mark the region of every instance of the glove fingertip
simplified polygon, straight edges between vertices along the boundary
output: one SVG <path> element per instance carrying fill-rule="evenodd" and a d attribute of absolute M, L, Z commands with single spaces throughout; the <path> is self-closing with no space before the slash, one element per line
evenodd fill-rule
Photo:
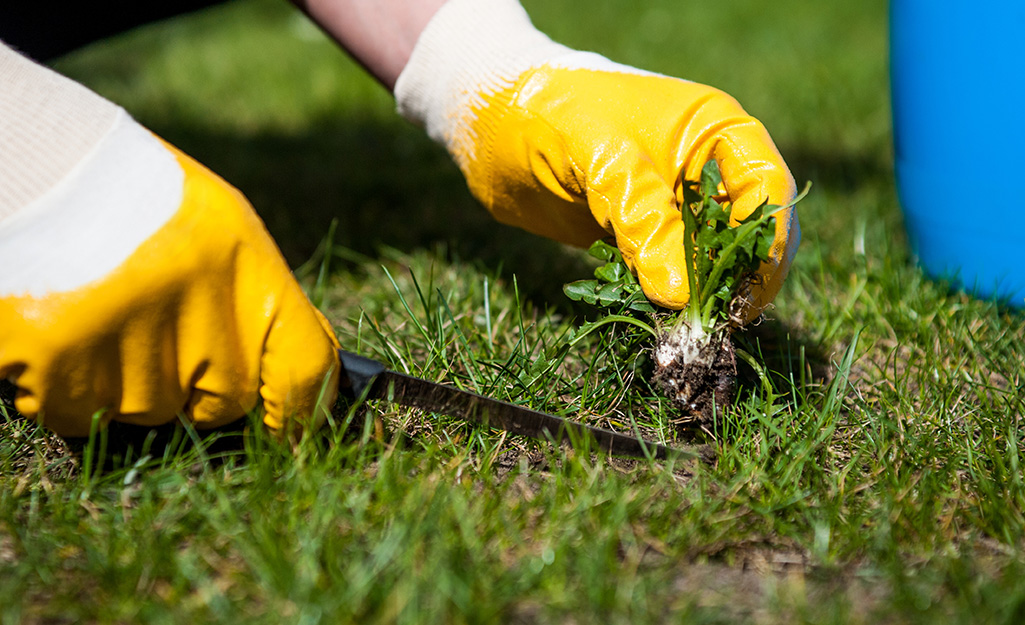
<path fill-rule="evenodd" d="M 673 310 L 683 309 L 689 301 L 689 288 L 685 272 L 685 264 L 682 245 L 678 242 L 683 240 L 682 225 L 666 222 L 660 231 L 646 241 L 633 257 L 632 265 L 646 297 L 656 305 Z"/>
<path fill-rule="evenodd" d="M 271 333 L 263 359 L 260 392 L 265 410 L 264 423 L 273 430 L 291 437 L 298 437 L 302 431 L 315 429 L 324 422 L 336 399 L 340 366 L 337 353 L 337 340 L 321 326 L 320 315 L 311 314 L 304 324 L 295 324 L 286 330 L 279 326 Z M 304 325 L 300 329 L 294 325 Z"/>

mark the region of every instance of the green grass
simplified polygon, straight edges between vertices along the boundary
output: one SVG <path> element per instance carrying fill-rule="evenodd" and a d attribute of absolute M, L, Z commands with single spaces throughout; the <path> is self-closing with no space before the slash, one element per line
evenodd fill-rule
<path fill-rule="evenodd" d="M 910 260 L 892 184 L 887 88 L 885 3 L 727 0 L 712 5 L 666 1 L 603 3 L 527 1 L 537 24 L 569 45 L 597 50 L 619 61 L 715 84 L 733 94 L 767 124 L 799 181 L 816 185 L 800 209 L 804 240 L 790 277 L 765 322 L 740 338 L 764 372 L 744 368 L 738 405 L 716 424 L 716 466 L 635 463 L 572 453 L 384 405 L 307 440 L 293 454 L 253 427 L 243 438 L 221 433 L 197 445 L 198 434 L 181 429 L 166 447 L 105 448 L 116 457 L 100 462 L 101 437 L 73 453 L 34 427 L 0 414 L 0 622 L 336 623 L 345 622 L 1018 623 L 1025 615 L 1025 486 L 1021 419 L 1025 410 L 1025 314 L 959 294 L 926 279 Z M 586 255 L 495 224 L 473 202 L 447 156 L 394 114 L 389 96 L 286 6 L 270 0 L 235 4 L 139 31 L 63 58 L 56 67 L 124 105 L 139 119 L 222 174 L 248 194 L 347 348 L 387 361 L 391 366 L 607 427 L 637 427 L 668 442 L 692 442 L 669 424 L 672 416 L 648 386 L 643 344 L 621 327 L 568 348 L 570 333 L 583 314 L 561 295 L 562 283 L 592 275 Z"/>

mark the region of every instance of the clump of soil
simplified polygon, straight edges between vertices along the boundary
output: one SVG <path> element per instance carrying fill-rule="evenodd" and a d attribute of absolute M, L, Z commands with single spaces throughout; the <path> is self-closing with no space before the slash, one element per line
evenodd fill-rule
<path fill-rule="evenodd" d="M 699 427 L 707 428 L 713 425 L 716 415 L 721 415 L 733 402 L 736 391 L 737 366 L 734 347 L 727 331 L 709 333 L 691 332 L 686 325 L 668 332 L 661 333 L 657 339 L 654 351 L 655 367 L 653 381 L 672 402 L 680 412 L 679 423 L 688 425 L 696 423 Z"/>

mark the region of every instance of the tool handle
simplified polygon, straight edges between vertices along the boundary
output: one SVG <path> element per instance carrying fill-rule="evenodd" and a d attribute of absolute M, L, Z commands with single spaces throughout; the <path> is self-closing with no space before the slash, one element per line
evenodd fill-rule
<path fill-rule="evenodd" d="M 339 391 L 352 401 L 362 397 L 366 389 L 370 387 L 376 377 L 387 369 L 381 362 L 343 350 L 337 350 L 341 362 L 342 370 L 339 379 Z"/>

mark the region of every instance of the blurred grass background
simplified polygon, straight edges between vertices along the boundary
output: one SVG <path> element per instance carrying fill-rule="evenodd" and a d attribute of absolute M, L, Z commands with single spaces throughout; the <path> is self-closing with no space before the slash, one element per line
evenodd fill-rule
<path fill-rule="evenodd" d="M 125 462 L 121 469 L 96 473 L 95 445 L 70 456 L 37 430 L 0 420 L 0 621 L 6 622 L 556 622 L 817 623 L 1020 622 L 1025 612 L 1025 483 L 1021 470 L 1025 317 L 1019 312 L 966 297 L 925 279 L 909 257 L 893 186 L 886 52 L 886 2 L 826 3 L 803 0 L 721 2 L 524 0 L 537 25 L 559 41 L 629 64 L 712 84 L 730 93 L 766 124 L 799 183 L 815 183 L 799 210 L 804 238 L 789 279 L 764 323 L 740 338 L 768 372 L 761 381 L 747 369 L 736 410 L 720 422 L 717 466 L 664 467 L 569 454 L 440 419 L 383 409 L 349 433 L 334 428 L 292 450 L 252 432 L 243 451 L 224 455 L 202 444 Z M 473 200 L 446 154 L 396 114 L 390 96 L 284 1 L 241 0 L 99 43 L 58 60 L 54 67 L 123 105 L 141 121 L 246 192 L 346 347 L 384 359 L 391 365 L 602 425 L 626 428 L 636 421 L 673 443 L 666 407 L 650 395 L 635 345 L 615 333 L 566 350 L 566 338 L 579 311 L 562 296 L 561 284 L 590 274 L 586 255 L 494 223 Z"/>

